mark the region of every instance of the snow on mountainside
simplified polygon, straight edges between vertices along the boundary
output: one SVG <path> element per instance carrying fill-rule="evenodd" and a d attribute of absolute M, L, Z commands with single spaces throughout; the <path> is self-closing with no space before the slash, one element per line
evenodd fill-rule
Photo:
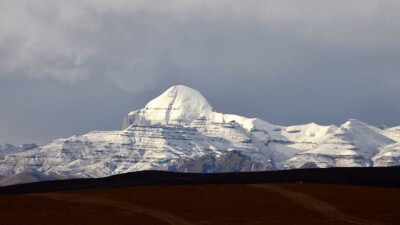
<path fill-rule="evenodd" d="M 22 176 L 27 181 L 26 174 L 30 174 L 31 179 L 56 179 L 74 177 L 100 177 L 141 170 L 163 170 L 193 172 L 210 172 L 253 171 L 316 167 L 355 166 L 385 166 L 400 165 L 399 146 L 400 129 L 395 128 L 383 130 L 352 119 L 340 126 L 321 126 L 314 123 L 289 127 L 274 125 L 256 118 L 247 118 L 235 115 L 218 113 L 198 91 L 180 85 L 172 87 L 146 105 L 143 109 L 131 112 L 124 119 L 122 131 L 94 131 L 84 135 L 55 140 L 48 145 L 30 150 L 8 154 L 0 158 L 0 175 L 11 177 L 23 173 L 24 175 L 11 180 L 19 180 Z"/>
<path fill-rule="evenodd" d="M 375 162 L 374 166 L 396 166 L 400 165 L 400 142 L 397 142 L 397 143 L 384 147 L 378 154 L 373 157 L 373 161 Z"/>
<path fill-rule="evenodd" d="M 8 154 L 20 152 L 25 151 L 39 147 L 39 146 L 33 143 L 34 144 L 29 144 L 17 145 L 17 146 L 9 144 L 0 145 L 0 157 Z"/>
<path fill-rule="evenodd" d="M 357 120 L 350 120 L 328 135 L 325 135 L 315 147 L 309 150 L 300 153 L 288 161 L 289 168 L 298 168 L 308 162 L 314 162 L 317 167 L 345 167 L 352 166 L 356 167 L 371 166 L 373 165 L 371 158 L 378 153 L 381 148 L 387 145 L 393 144 L 395 141 L 377 132 L 375 128 L 368 125 Z"/>
<path fill-rule="evenodd" d="M 159 123 L 163 124 L 167 124 L 185 122 L 189 122 L 206 115 L 212 113 L 212 107 L 202 95 L 198 91 L 182 86 L 173 86 L 161 95 L 147 104 L 144 109 L 129 113 L 129 122 L 132 124 L 150 125 Z"/>

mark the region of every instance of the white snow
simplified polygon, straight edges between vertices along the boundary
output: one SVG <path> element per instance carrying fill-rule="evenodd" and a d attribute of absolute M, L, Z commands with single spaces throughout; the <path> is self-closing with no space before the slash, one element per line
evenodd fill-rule
<path fill-rule="evenodd" d="M 159 123 L 164 124 L 190 122 L 202 116 L 212 112 L 212 107 L 202 95 L 202 94 L 195 90 L 181 85 L 177 85 L 170 88 L 158 97 L 148 103 L 144 109 L 129 113 L 129 119 L 132 124 L 147 124 L 151 125 Z"/>
<path fill-rule="evenodd" d="M 142 109 L 129 113 L 127 128 L 121 131 L 94 131 L 84 135 L 55 140 L 48 145 L 27 151 L 15 151 L 0 157 L 0 176 L 8 176 L 26 171 L 35 171 L 45 175 L 68 177 L 100 177 L 129 172 L 148 169 L 200 172 L 244 171 L 288 169 L 312 166 L 317 167 L 356 166 L 387 166 L 400 165 L 400 127 L 383 130 L 353 119 L 348 121 L 339 127 L 333 125 L 323 126 L 314 123 L 292 126 L 284 126 L 274 125 L 257 118 L 248 118 L 236 115 L 215 112 L 212 107 L 199 91 L 179 85 L 170 88 L 158 97 L 151 101 Z"/>

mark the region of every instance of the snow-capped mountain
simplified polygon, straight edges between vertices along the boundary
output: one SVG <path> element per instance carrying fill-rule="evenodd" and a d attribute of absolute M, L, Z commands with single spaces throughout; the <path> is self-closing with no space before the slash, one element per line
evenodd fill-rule
<path fill-rule="evenodd" d="M 316 167 L 382 166 L 400 165 L 400 128 L 380 129 L 356 120 L 350 120 L 339 127 L 335 126 L 321 126 L 314 123 L 289 127 L 274 125 L 256 118 L 247 118 L 235 115 L 218 113 L 198 91 L 181 85 L 172 87 L 146 105 L 143 109 L 131 112 L 123 120 L 123 131 L 94 131 L 84 135 L 56 140 L 45 146 L 25 151 L 7 154 L 0 158 L 0 174 L 5 177 L 32 170 L 36 178 L 39 174 L 46 178 L 83 177 L 100 177 L 141 170 L 161 170 L 198 172 L 256 171 Z"/>

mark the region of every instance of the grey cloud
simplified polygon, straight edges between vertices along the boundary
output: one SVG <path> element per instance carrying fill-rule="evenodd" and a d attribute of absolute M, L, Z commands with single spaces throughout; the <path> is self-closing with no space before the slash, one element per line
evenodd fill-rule
<path fill-rule="evenodd" d="M 2 9 L 0 18 L 4 29 L 0 32 L 1 48 L 4 52 L 2 71 L 3 76 L 19 70 L 21 74 L 35 78 L 50 78 L 71 82 L 96 76 L 109 76 L 118 84 L 134 82 L 138 78 L 150 85 L 164 72 L 164 66 L 174 67 L 178 69 L 212 67 L 217 64 L 240 62 L 242 67 L 257 69 L 259 61 L 251 62 L 244 61 L 248 57 L 253 60 L 256 56 L 274 60 L 272 56 L 289 58 L 294 46 L 282 47 L 281 39 L 295 39 L 296 45 L 306 41 L 321 47 L 358 46 L 369 48 L 398 46 L 400 41 L 400 17 L 397 10 L 400 4 L 396 1 L 337 1 L 329 3 L 321 1 L 191 1 L 120 1 L 116 3 L 107 1 L 55 1 L 42 0 L 34 2 L 26 1 L 14 1 Z M 95 64 L 107 65 L 106 69 L 99 72 Z M 279 62 L 274 64 L 272 60 L 269 67 L 280 66 Z M 126 90 L 125 85 L 118 85 Z M 279 49 L 269 46 L 279 46 Z M 267 72 L 264 67 L 261 72 Z"/>

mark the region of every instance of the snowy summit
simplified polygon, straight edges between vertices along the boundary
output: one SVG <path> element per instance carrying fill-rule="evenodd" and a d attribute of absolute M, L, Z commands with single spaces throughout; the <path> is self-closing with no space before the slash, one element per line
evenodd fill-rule
<path fill-rule="evenodd" d="M 289 126 L 274 125 L 259 119 L 215 112 L 212 107 L 200 92 L 185 86 L 179 85 L 172 87 L 156 98 L 152 100 L 142 109 L 131 112 L 124 118 L 123 131 L 94 131 L 84 135 L 55 140 L 46 146 L 5 152 L 0 159 L 0 176 L 5 177 L 0 184 L 20 183 L 39 178 L 43 180 L 79 177 L 101 177 L 142 170 L 161 170 L 210 173 L 216 172 L 256 171 L 304 168 L 393 166 L 400 165 L 400 128 L 380 129 L 356 120 L 350 120 L 338 127 L 334 125 L 323 126 L 312 123 L 303 125 Z"/>
<path fill-rule="evenodd" d="M 158 97 L 149 102 L 143 109 L 129 113 L 129 122 L 132 124 L 147 124 L 152 125 L 160 123 L 161 124 L 166 124 L 182 122 L 190 122 L 211 112 L 213 108 L 203 96 L 200 92 L 182 85 L 178 85 L 170 88 Z"/>

